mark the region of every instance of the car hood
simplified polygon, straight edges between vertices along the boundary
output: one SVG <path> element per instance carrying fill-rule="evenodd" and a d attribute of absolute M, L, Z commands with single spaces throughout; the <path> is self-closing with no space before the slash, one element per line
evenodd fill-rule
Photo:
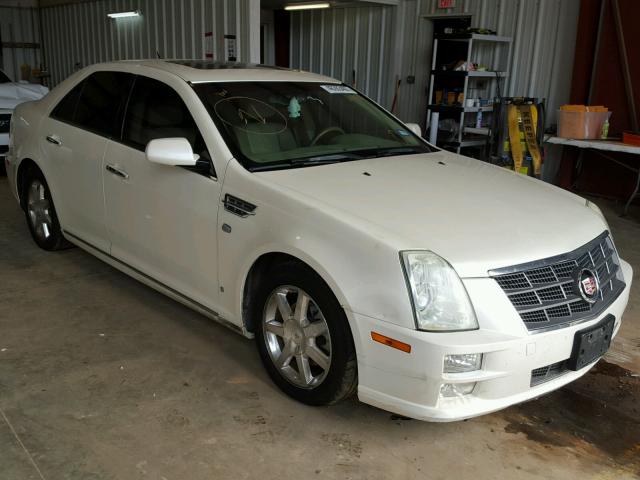
<path fill-rule="evenodd" d="M 5 110 L 13 110 L 17 105 L 27 101 L 38 100 L 48 93 L 48 88 L 38 84 L 35 84 L 16 82 L 10 83 L 0 83 L 0 109 Z"/>
<path fill-rule="evenodd" d="M 489 270 L 541 259 L 568 252 L 590 241 L 607 228 L 601 217 L 587 206 L 584 199 L 546 183 L 476 160 L 446 152 L 378 158 L 333 164 L 260 173 L 282 188 L 307 197 L 320 208 L 326 208 L 349 224 L 370 232 L 379 239 L 391 242 L 399 249 L 429 249 L 449 261 L 462 277 L 484 277 Z"/>

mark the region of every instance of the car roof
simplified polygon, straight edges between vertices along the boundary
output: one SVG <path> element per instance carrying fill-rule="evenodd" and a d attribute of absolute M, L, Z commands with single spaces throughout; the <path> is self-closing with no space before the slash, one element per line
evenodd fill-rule
<path fill-rule="evenodd" d="M 141 67 L 159 69 L 174 74 L 191 83 L 246 81 L 288 81 L 330 83 L 341 83 L 340 81 L 329 77 L 299 70 L 295 70 L 257 64 L 234 62 L 222 62 L 210 60 L 131 60 L 112 63 L 118 64 L 135 65 Z"/>

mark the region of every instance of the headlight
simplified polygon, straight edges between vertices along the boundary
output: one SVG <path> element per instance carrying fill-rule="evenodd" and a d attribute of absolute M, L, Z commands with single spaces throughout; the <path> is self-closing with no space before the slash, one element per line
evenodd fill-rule
<path fill-rule="evenodd" d="M 608 231 L 610 231 L 610 229 L 607 221 L 604 215 L 599 207 L 593 202 L 587 199 L 585 205 L 589 208 L 593 210 L 602 220 L 606 226 Z"/>
<path fill-rule="evenodd" d="M 406 251 L 401 254 L 404 269 L 412 299 L 417 328 L 422 330 L 437 331 L 449 331 L 477 329 L 478 325 L 473 308 L 462 282 L 455 271 L 444 259 L 429 251 Z"/>

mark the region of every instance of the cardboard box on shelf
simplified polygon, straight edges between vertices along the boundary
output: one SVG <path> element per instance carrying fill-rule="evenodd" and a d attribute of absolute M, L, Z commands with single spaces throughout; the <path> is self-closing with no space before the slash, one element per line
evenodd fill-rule
<path fill-rule="evenodd" d="M 563 138 L 580 139 L 596 139 L 601 138 L 604 124 L 609 120 L 611 114 L 606 107 L 602 106 L 568 105 L 564 105 L 560 107 L 558 119 L 558 136 Z"/>

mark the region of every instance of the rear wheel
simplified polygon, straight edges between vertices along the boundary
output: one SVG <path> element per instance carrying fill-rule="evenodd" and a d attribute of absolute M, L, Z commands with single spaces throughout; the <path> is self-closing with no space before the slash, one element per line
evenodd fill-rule
<path fill-rule="evenodd" d="M 353 394 L 357 385 L 357 366 L 352 337 L 344 311 L 330 289 L 315 272 L 301 264 L 292 262 L 281 266 L 266 276 L 255 299 L 254 309 L 257 346 L 266 369 L 273 380 L 285 393 L 298 400 L 311 405 L 323 405 L 335 403 Z"/>
<path fill-rule="evenodd" d="M 39 170 L 33 169 L 28 175 L 23 192 L 23 201 L 27 223 L 33 239 L 38 246 L 46 250 L 57 250 L 66 247 L 68 244 L 64 238 L 60 227 L 48 185 L 43 175 Z"/>

